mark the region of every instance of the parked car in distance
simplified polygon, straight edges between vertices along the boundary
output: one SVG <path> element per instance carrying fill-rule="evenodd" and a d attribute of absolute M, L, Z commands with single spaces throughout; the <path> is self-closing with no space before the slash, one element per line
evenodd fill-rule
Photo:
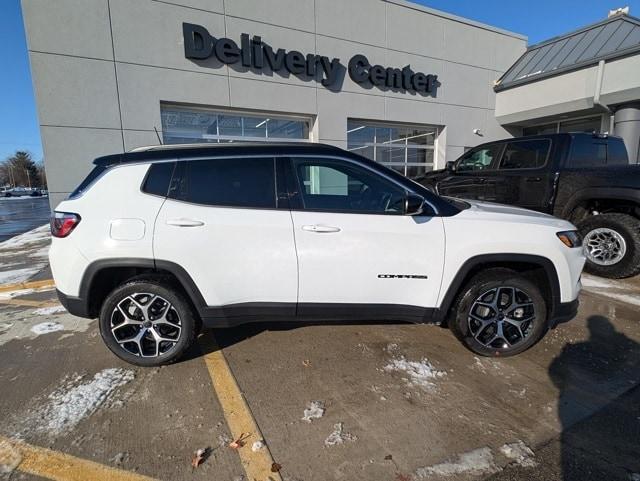
<path fill-rule="evenodd" d="M 190 346 L 202 326 L 230 326 L 245 322 L 296 320 L 388 320 L 446 323 L 471 351 L 484 356 L 510 356 L 524 351 L 540 340 L 549 328 L 576 315 L 584 257 L 574 225 L 548 215 L 517 208 L 445 199 L 376 162 L 332 146 L 306 143 L 266 144 L 232 144 L 147 147 L 94 160 L 95 168 L 69 198 L 58 205 L 52 217 L 50 263 L 61 303 L 74 315 L 99 319 L 100 332 L 107 346 L 122 359 L 138 365 L 151 366 L 175 361 Z"/>
<path fill-rule="evenodd" d="M 640 273 L 640 165 L 629 165 L 625 143 L 618 137 L 585 133 L 558 133 L 507 139 L 483 144 L 471 149 L 455 161 L 449 162 L 444 170 L 432 171 L 417 181 L 441 195 L 480 200 L 521 207 L 550 214 L 568 220 L 578 226 L 583 241 L 587 262 L 585 271 L 609 278 L 624 278 Z"/>

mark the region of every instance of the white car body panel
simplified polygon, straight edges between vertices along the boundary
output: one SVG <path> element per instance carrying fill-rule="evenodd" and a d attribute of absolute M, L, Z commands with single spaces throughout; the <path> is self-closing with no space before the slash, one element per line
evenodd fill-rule
<path fill-rule="evenodd" d="M 444 234 L 442 218 L 417 217 L 393 215 L 380 215 L 292 211 L 292 215 L 299 263 L 299 303 L 339 303 L 396 304 L 427 307 L 435 306 L 438 298 L 444 260 Z M 340 228 L 338 232 L 315 232 L 303 228 L 314 225 Z M 385 276 L 426 276 L 426 278 L 380 277 Z"/>
<path fill-rule="evenodd" d="M 155 229 L 154 250 L 156 259 L 177 263 L 186 270 L 197 286 L 209 307 L 251 302 L 295 303 L 297 299 L 297 261 L 295 251 L 291 217 L 289 211 L 281 210 L 219 207 L 198 205 L 167 199 L 158 216 Z M 199 226 L 179 226 L 190 221 L 201 222 Z"/>
<path fill-rule="evenodd" d="M 110 168 L 85 192 L 77 198 L 65 200 L 56 207 L 57 212 L 70 212 L 80 215 L 81 221 L 69 237 L 60 239 L 53 237 L 50 252 L 50 262 L 57 288 L 67 296 L 78 296 L 84 270 L 92 261 L 100 259 L 119 258 L 153 259 L 152 243 L 155 218 L 165 198 L 143 193 L 140 188 L 150 164 L 137 164 Z M 113 236 L 114 231 L 120 235 Z"/>

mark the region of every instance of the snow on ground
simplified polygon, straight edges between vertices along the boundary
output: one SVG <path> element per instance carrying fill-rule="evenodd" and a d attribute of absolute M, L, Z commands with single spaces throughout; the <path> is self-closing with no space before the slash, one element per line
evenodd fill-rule
<path fill-rule="evenodd" d="M 311 423 L 313 419 L 319 419 L 323 416 L 325 411 L 324 404 L 320 401 L 312 401 L 304 411 L 302 420 L 306 421 Z"/>
<path fill-rule="evenodd" d="M 28 423 L 31 430 L 57 435 L 73 428 L 80 422 L 94 413 L 120 388 L 134 379 L 134 371 L 118 368 L 109 368 L 96 373 L 93 378 L 88 380 L 83 376 L 76 375 L 69 381 L 63 381 L 62 385 L 50 394 L 45 405 L 35 410 Z"/>
<path fill-rule="evenodd" d="M 13 237 L 0 243 L 0 250 L 23 248 L 35 242 L 48 241 L 50 240 L 50 228 L 48 223 L 35 229 Z"/>
<path fill-rule="evenodd" d="M 436 476 L 442 476 L 444 477 L 462 474 L 468 474 L 477 475 L 494 473 L 500 471 L 500 468 L 495 465 L 492 450 L 488 447 L 483 447 L 458 455 L 456 460 L 448 461 L 431 466 L 418 468 L 415 473 L 417 479 L 427 479 Z"/>
<path fill-rule="evenodd" d="M 55 305 L 57 306 L 46 307 L 37 309 L 33 311 L 33 314 L 37 315 L 46 316 L 61 313 L 66 312 L 66 309 L 61 305 Z"/>
<path fill-rule="evenodd" d="M 48 287 L 34 288 L 18 289 L 10 291 L 0 292 L 0 300 L 11 299 L 17 297 L 24 296 L 39 292 L 49 291 L 54 289 L 54 287 L 50 287 L 46 286 Z"/>
<path fill-rule="evenodd" d="M 7 284 L 14 284 L 23 282 L 38 273 L 42 268 L 41 264 L 37 266 L 18 269 L 16 269 L 0 272 L 0 285 Z"/>
<path fill-rule="evenodd" d="M 391 360 L 382 370 L 389 372 L 399 372 L 406 375 L 405 381 L 410 385 L 420 387 L 426 390 L 432 389 L 435 385 L 434 381 L 443 377 L 446 375 L 446 371 L 437 370 L 425 357 L 420 361 L 409 361 L 402 355 Z"/>
<path fill-rule="evenodd" d="M 326 447 L 336 446 L 342 444 L 346 441 L 352 442 L 358 440 L 357 436 L 351 434 L 344 431 L 344 426 L 342 422 L 338 422 L 340 423 L 334 424 L 334 429 L 332 433 L 325 439 L 324 443 Z"/>
<path fill-rule="evenodd" d="M 510 460 L 524 467 L 534 467 L 538 465 L 534 459 L 534 453 L 523 441 L 519 440 L 509 444 L 505 444 L 499 448 L 499 451 Z"/>
<path fill-rule="evenodd" d="M 605 296 L 629 304 L 640 306 L 640 295 L 637 294 L 637 287 L 631 285 L 627 282 L 618 280 L 606 279 L 588 275 L 583 273 L 581 280 L 584 290 Z"/>
<path fill-rule="evenodd" d="M 64 325 L 54 322 L 44 322 L 35 325 L 30 328 L 30 331 L 37 335 L 47 334 L 59 331 L 64 330 Z"/>

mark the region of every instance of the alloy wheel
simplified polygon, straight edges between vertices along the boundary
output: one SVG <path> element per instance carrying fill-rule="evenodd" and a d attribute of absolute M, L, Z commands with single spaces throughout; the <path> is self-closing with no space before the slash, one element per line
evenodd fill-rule
<path fill-rule="evenodd" d="M 585 256 L 596 265 L 607 266 L 618 263 L 626 254 L 627 248 L 625 239 L 617 232 L 608 228 L 597 228 L 588 232 L 585 236 L 583 242 Z"/>
<path fill-rule="evenodd" d="M 171 303 L 162 297 L 154 294 L 146 293 L 136 293 L 128 296 L 118 302 L 111 315 L 110 322 L 111 333 L 116 341 L 123 349 L 132 354 L 143 357 L 156 357 L 168 353 L 179 341 L 182 330 L 180 316 Z"/>
<path fill-rule="evenodd" d="M 468 314 L 468 323 L 469 331 L 476 341 L 487 348 L 496 349 L 510 349 L 522 343 L 531 334 L 536 315 L 535 307 L 532 300 L 523 290 L 509 286 L 502 286 L 486 290 L 473 302 Z"/>

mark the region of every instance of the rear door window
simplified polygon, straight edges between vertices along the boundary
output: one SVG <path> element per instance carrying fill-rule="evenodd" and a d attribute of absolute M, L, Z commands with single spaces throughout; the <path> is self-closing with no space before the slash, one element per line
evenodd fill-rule
<path fill-rule="evenodd" d="M 181 180 L 176 188 L 171 190 L 170 197 L 191 203 L 214 206 L 221 206 L 255 208 L 276 208 L 275 158 L 220 158 L 216 159 L 181 161 Z"/>
<path fill-rule="evenodd" d="M 601 167 L 607 164 L 607 143 L 601 139 L 595 138 L 588 136 L 573 136 L 570 155 L 568 161 L 568 168 L 575 168 Z"/>
<path fill-rule="evenodd" d="M 607 161 L 607 165 L 628 165 L 629 163 L 627 150 L 623 140 L 616 138 L 609 138 L 608 140 Z"/>
<path fill-rule="evenodd" d="M 527 140 L 511 142 L 507 143 L 500 164 L 500 169 L 533 169 L 543 167 L 546 162 L 552 142 L 548 139 L 536 139 L 534 140 Z"/>
<path fill-rule="evenodd" d="M 151 165 L 148 172 L 142 188 L 143 192 L 155 195 L 166 197 L 175 165 L 175 162 L 163 162 L 161 163 L 155 163 Z"/>

